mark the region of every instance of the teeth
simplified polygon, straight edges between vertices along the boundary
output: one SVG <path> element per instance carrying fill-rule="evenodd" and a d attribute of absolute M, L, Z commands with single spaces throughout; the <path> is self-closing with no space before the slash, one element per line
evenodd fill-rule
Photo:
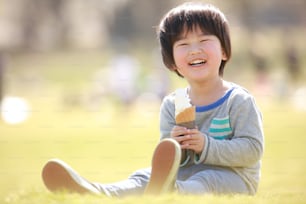
<path fill-rule="evenodd" d="M 191 62 L 190 61 L 190 65 L 197 65 L 205 63 L 205 61 L 203 60 L 195 60 Z"/>

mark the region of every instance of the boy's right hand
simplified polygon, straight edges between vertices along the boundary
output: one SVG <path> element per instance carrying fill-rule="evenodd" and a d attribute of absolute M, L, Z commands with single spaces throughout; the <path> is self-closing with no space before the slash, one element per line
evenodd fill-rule
<path fill-rule="evenodd" d="M 189 129 L 185 127 L 179 126 L 174 126 L 170 134 L 171 138 L 175 139 L 180 145 L 182 149 L 189 149 L 193 150 L 197 153 L 201 153 L 203 151 L 205 139 L 204 134 L 200 132 L 197 128 L 193 129 Z"/>

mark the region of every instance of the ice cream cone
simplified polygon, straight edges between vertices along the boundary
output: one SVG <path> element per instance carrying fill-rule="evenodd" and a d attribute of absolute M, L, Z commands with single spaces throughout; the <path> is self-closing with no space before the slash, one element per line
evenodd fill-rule
<path fill-rule="evenodd" d="M 190 129 L 195 128 L 195 106 L 191 106 L 191 107 L 186 108 L 182 111 L 176 115 L 175 120 L 176 120 L 176 124 L 180 126 L 183 126 Z"/>

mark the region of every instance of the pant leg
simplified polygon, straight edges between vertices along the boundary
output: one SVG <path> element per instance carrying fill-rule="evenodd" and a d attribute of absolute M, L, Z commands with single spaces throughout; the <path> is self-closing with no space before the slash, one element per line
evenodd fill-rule
<path fill-rule="evenodd" d="M 247 186 L 240 176 L 231 171 L 227 170 L 219 169 L 208 169 L 206 170 L 200 171 L 196 173 L 187 179 L 185 180 L 178 180 L 176 184 L 177 184 L 178 192 L 184 194 L 205 194 L 209 193 L 218 194 L 250 194 Z"/>
<path fill-rule="evenodd" d="M 128 179 L 113 183 L 109 184 L 106 184 L 94 183 L 95 186 L 107 195 L 117 197 L 121 197 L 137 195 L 142 195 L 144 191 L 146 186 L 149 181 L 151 173 L 151 168 L 145 168 L 147 169 L 142 169 L 138 170 L 131 175 Z"/>

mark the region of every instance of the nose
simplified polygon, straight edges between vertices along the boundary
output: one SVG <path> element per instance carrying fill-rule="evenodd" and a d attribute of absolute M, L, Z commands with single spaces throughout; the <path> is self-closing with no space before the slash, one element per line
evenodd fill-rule
<path fill-rule="evenodd" d="M 203 51 L 201 47 L 195 44 L 191 45 L 193 46 L 190 46 L 189 54 L 191 55 L 195 55 L 201 53 Z"/>

